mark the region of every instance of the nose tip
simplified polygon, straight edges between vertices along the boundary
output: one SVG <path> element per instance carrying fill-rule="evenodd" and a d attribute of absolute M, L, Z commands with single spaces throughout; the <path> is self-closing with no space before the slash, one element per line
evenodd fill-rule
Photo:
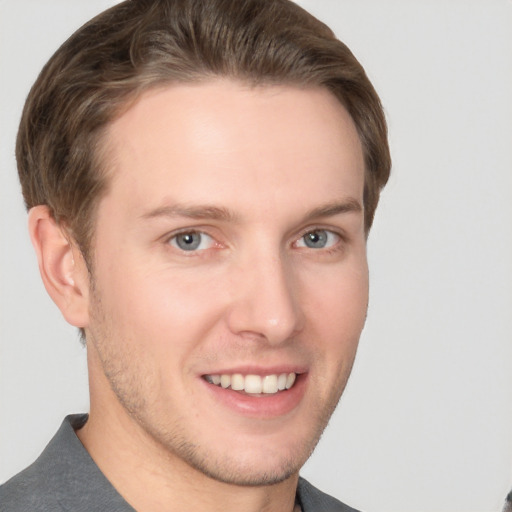
<path fill-rule="evenodd" d="M 229 326 L 231 331 L 237 334 L 265 340 L 270 344 L 275 345 L 283 343 L 292 338 L 302 330 L 304 319 L 300 305 L 298 284 L 291 271 L 285 267 L 281 261 L 275 261 L 269 265 L 251 265 L 252 271 L 244 270 L 239 277 L 237 287 L 237 292 L 234 296 L 228 317 Z"/>

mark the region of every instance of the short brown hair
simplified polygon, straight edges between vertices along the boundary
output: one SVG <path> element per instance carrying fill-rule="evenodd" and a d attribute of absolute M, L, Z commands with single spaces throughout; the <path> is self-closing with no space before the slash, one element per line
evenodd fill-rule
<path fill-rule="evenodd" d="M 63 44 L 44 67 L 27 98 L 18 134 L 16 152 L 19 174 L 26 206 L 47 205 L 56 220 L 66 224 L 86 257 L 93 232 L 95 207 L 108 185 L 101 149 L 102 136 L 109 124 L 127 108 L 144 90 L 174 82 L 195 82 L 219 76 L 232 78 L 253 84 L 283 84 L 327 87 L 347 109 L 356 125 L 362 144 L 366 167 L 364 195 L 365 227 L 367 232 L 371 226 L 381 190 L 388 178 L 391 166 L 384 113 L 379 99 L 362 67 L 347 47 L 337 39 L 329 28 L 290 0 L 127 0 L 105 11 L 84 25 Z"/>

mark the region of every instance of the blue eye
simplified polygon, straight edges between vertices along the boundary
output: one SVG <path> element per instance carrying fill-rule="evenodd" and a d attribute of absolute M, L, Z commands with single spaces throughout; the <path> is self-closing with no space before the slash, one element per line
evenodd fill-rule
<path fill-rule="evenodd" d="M 322 249 L 331 247 L 337 243 L 339 239 L 339 235 L 327 230 L 321 229 L 317 229 L 309 232 L 302 236 L 297 245 L 300 247 L 306 247 L 314 249 Z"/>
<path fill-rule="evenodd" d="M 190 232 L 186 232 L 180 233 L 172 237 L 170 241 L 171 245 L 183 251 L 191 251 L 204 250 L 210 248 L 213 244 L 213 240 L 210 236 L 206 234 L 201 232 L 192 231 Z"/>

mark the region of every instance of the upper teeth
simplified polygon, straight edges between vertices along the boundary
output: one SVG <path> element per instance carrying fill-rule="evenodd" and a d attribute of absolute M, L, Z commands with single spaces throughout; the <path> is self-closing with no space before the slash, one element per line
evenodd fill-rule
<path fill-rule="evenodd" d="M 241 374 L 218 374 L 206 375 L 205 379 L 212 384 L 219 385 L 224 388 L 230 387 L 234 390 L 245 391 L 246 393 L 257 394 L 265 393 L 272 394 L 292 387 L 296 378 L 296 373 L 283 373 L 281 374 L 274 374 L 263 376 L 250 374 L 245 376 Z"/>

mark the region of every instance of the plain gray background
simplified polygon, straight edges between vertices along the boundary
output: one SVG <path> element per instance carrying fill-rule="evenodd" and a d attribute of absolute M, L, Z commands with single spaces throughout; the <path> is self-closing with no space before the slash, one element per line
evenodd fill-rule
<path fill-rule="evenodd" d="M 299 2 L 329 24 L 362 62 L 380 94 L 387 111 L 394 164 L 392 178 L 383 195 L 368 245 L 371 270 L 371 305 L 353 375 L 340 405 L 318 448 L 302 473 L 315 484 L 365 512 L 498 512 L 512 481 L 512 4 L 510 0 L 305 0 Z M 74 329 L 66 325 L 41 284 L 26 229 L 26 218 L 17 181 L 14 154 L 15 132 L 25 96 L 43 64 L 67 36 L 90 17 L 116 2 L 105 0 L 0 0 L 0 477 L 0 483 L 34 460 L 67 413 L 88 410 L 85 352 Z"/>

